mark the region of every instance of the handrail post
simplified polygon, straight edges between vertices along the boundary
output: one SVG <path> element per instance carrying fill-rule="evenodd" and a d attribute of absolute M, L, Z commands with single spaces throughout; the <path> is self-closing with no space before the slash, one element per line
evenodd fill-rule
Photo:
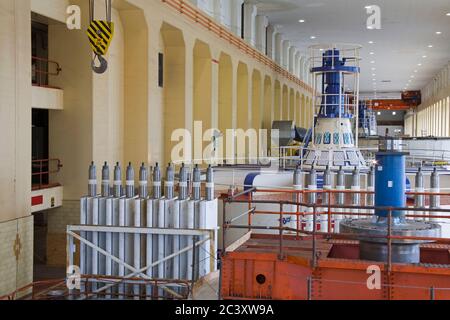
<path fill-rule="evenodd" d="M 312 233 L 313 237 L 312 244 L 312 264 L 313 270 L 316 266 L 316 226 L 316 206 L 317 205 L 313 204 L 313 228 Z"/>
<path fill-rule="evenodd" d="M 392 237 L 391 239 L 392 233 L 392 209 L 389 209 L 388 214 L 388 258 L 388 271 L 389 275 L 391 271 L 392 257 Z"/>
<path fill-rule="evenodd" d="M 283 248 L 283 203 L 281 200 L 280 205 L 280 216 L 279 227 L 280 225 L 279 235 L 280 239 L 279 240 L 279 259 L 282 260 L 284 259 Z"/>
<path fill-rule="evenodd" d="M 312 276 L 309 276 L 307 279 L 307 300 L 312 300 Z"/>

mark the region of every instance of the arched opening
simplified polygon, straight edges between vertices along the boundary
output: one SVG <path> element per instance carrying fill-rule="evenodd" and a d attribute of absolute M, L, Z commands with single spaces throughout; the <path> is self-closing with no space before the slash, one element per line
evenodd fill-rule
<path fill-rule="evenodd" d="M 281 120 L 282 116 L 281 111 L 281 86 L 279 81 L 277 79 L 275 82 L 274 101 L 274 120 Z"/>
<path fill-rule="evenodd" d="M 289 116 L 288 120 L 291 120 L 295 122 L 295 93 L 293 89 L 290 89 L 289 106 Z"/>
<path fill-rule="evenodd" d="M 196 40 L 193 52 L 194 63 L 193 68 L 194 73 L 193 92 L 193 110 L 194 132 L 192 138 L 198 140 L 193 145 L 195 149 L 201 146 L 201 150 L 194 150 L 194 163 L 202 164 L 203 151 L 212 141 L 212 135 L 209 137 L 204 136 L 204 133 L 211 132 L 212 123 L 212 62 L 210 49 L 208 45 L 202 41 Z M 197 130 L 194 128 L 199 128 L 200 122 L 202 130 Z M 201 137 L 197 135 L 201 133 Z M 204 137 L 207 141 L 203 141 Z M 204 161 L 209 159 L 203 159 Z"/>
<path fill-rule="evenodd" d="M 230 56 L 222 52 L 219 59 L 219 108 L 218 112 L 219 118 L 219 129 L 221 133 L 221 146 L 223 151 L 227 145 L 227 130 L 233 129 L 233 100 L 232 95 L 233 87 L 233 76 L 232 61 Z M 225 161 L 232 163 L 232 159 L 229 160 Z M 223 161 L 219 159 L 219 163 L 223 163 Z M 234 154 L 230 154 L 229 156 L 234 156 Z"/>
<path fill-rule="evenodd" d="M 295 124 L 298 126 L 302 125 L 301 124 L 301 116 L 300 99 L 300 94 L 297 90 L 295 100 Z"/>
<path fill-rule="evenodd" d="M 283 85 L 282 100 L 282 112 L 281 119 L 283 120 L 287 120 L 289 117 L 289 91 L 287 86 L 285 85 Z"/>
<path fill-rule="evenodd" d="M 306 95 L 302 94 L 301 99 L 301 107 L 300 105 L 301 111 L 300 110 L 301 118 L 301 127 L 306 128 L 307 128 L 306 117 L 306 101 L 305 96 Z"/>
<path fill-rule="evenodd" d="M 273 100 L 272 91 L 272 87 L 271 78 L 268 76 L 266 76 L 264 82 L 264 101 L 263 122 L 263 128 L 265 129 L 269 129 L 271 128 L 273 112 L 272 107 Z"/>
<path fill-rule="evenodd" d="M 252 107 L 251 111 L 252 119 L 252 128 L 256 130 L 261 129 L 262 125 L 262 119 L 261 114 L 262 110 L 262 89 L 261 91 L 262 84 L 261 75 L 258 70 L 254 70 L 252 78 Z"/>
<path fill-rule="evenodd" d="M 249 77 L 247 65 L 241 62 L 238 64 L 237 75 L 237 130 L 243 130 L 244 132 L 248 129 L 250 124 L 249 119 Z M 236 151 L 237 163 L 241 164 L 246 162 L 247 156 L 247 143 L 243 140 L 238 140 L 243 137 L 239 133 L 235 135 L 237 139 L 236 147 Z M 239 141 L 244 141 L 240 143 Z"/>
<path fill-rule="evenodd" d="M 161 34 L 163 43 L 164 65 L 164 82 L 163 97 L 164 105 L 163 109 L 164 137 L 164 162 L 172 161 L 171 153 L 173 148 L 177 143 L 171 141 L 172 133 L 177 129 L 185 128 L 186 124 L 185 121 L 186 117 L 185 102 L 185 69 L 186 53 L 185 44 L 182 31 L 164 22 L 161 29 Z M 187 156 L 191 157 L 191 155 L 179 155 L 182 157 Z"/>
<path fill-rule="evenodd" d="M 244 63 L 240 62 L 238 66 L 237 75 L 237 128 L 244 129 L 242 130 L 247 130 L 249 126 L 249 81 L 248 68 Z"/>

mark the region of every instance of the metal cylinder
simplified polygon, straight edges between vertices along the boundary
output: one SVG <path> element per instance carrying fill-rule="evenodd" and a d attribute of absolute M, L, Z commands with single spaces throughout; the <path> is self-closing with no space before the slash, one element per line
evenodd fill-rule
<path fill-rule="evenodd" d="M 156 199 L 160 199 L 162 195 L 161 188 L 161 171 L 158 163 L 156 163 L 156 164 L 153 171 L 153 198 Z"/>
<path fill-rule="evenodd" d="M 142 198 L 147 198 L 148 196 L 148 170 L 144 163 L 142 163 L 139 172 L 139 196 Z"/>
<path fill-rule="evenodd" d="M 188 190 L 187 177 L 188 179 L 187 172 L 187 168 L 186 168 L 184 163 L 182 163 L 179 174 L 179 200 L 183 200 L 187 199 L 188 195 Z"/>
<path fill-rule="evenodd" d="M 430 192 L 433 193 L 439 193 L 440 191 L 440 183 L 439 174 L 437 170 L 437 168 L 434 168 L 430 178 Z M 440 206 L 440 196 L 438 195 L 431 195 L 430 198 L 430 209 L 438 209 Z M 430 217 L 431 222 L 432 221 L 437 221 L 440 219 L 434 219 Z M 435 212 L 430 212 L 431 216 L 436 214 Z M 438 213 L 437 213 L 438 216 L 440 214 Z"/>
<path fill-rule="evenodd" d="M 331 170 L 329 165 L 327 165 L 325 172 L 324 170 L 323 179 L 323 189 L 324 191 L 331 190 L 332 188 L 332 175 Z M 328 230 L 328 221 L 329 217 L 328 212 L 328 208 L 324 207 L 321 211 L 322 211 L 320 218 L 320 231 L 325 232 L 331 231 L 332 230 Z M 330 204 L 331 198 L 329 193 L 325 192 L 324 192 L 322 196 L 322 205 L 326 205 Z"/>
<path fill-rule="evenodd" d="M 209 166 L 206 174 L 206 200 L 209 201 L 213 200 L 214 198 L 214 173 L 212 168 L 210 164 Z"/>
<path fill-rule="evenodd" d="M 394 151 L 378 152 L 376 156 L 377 163 L 377 167 L 375 179 L 375 206 L 380 207 L 406 207 L 406 184 L 405 161 L 405 153 L 403 153 Z M 376 215 L 380 217 L 388 217 L 388 210 L 376 210 Z M 393 210 L 392 213 L 393 218 L 405 216 L 405 212 Z"/>
<path fill-rule="evenodd" d="M 367 191 L 372 192 L 374 192 L 375 190 L 375 167 L 373 166 L 371 166 L 367 177 Z M 366 205 L 369 206 L 374 206 L 375 202 L 375 196 L 373 193 L 371 194 L 367 194 L 366 197 Z M 369 213 L 373 213 L 373 210 L 369 210 L 372 211 Z"/>
<path fill-rule="evenodd" d="M 91 197 L 95 197 L 97 194 L 97 184 L 96 171 L 96 167 L 93 161 L 92 161 L 89 167 L 89 171 L 88 174 L 89 178 L 88 185 L 88 196 Z"/>
<path fill-rule="evenodd" d="M 327 165 L 325 172 L 324 170 L 323 183 L 323 189 L 326 190 L 330 190 L 332 187 L 332 175 L 331 170 L 329 165 Z M 330 197 L 329 193 L 323 193 L 323 204 L 329 204 L 330 198 Z"/>
<path fill-rule="evenodd" d="M 119 198 L 121 197 L 122 191 L 122 177 L 121 168 L 119 162 L 117 162 L 115 167 L 114 168 L 114 184 L 113 189 L 114 197 Z"/>
<path fill-rule="evenodd" d="M 352 173 L 352 181 L 351 190 L 356 192 L 352 194 L 352 205 L 357 206 L 361 205 L 360 200 L 361 198 L 360 193 L 356 193 L 361 190 L 361 176 L 360 171 L 358 167 L 355 167 L 355 168 Z M 352 209 L 353 214 L 354 213 L 359 213 L 359 209 Z M 356 218 L 358 217 L 356 216 L 352 216 Z"/>
<path fill-rule="evenodd" d="M 307 179 L 308 189 L 311 190 L 316 190 L 317 188 L 317 173 L 314 167 L 312 167 L 308 175 L 307 174 Z M 306 216 L 306 231 L 312 231 L 315 226 L 313 226 L 313 221 L 314 219 L 312 215 L 313 211 L 314 211 L 313 208 L 308 208 L 308 213 L 311 213 Z M 313 192 L 309 193 L 308 194 L 308 198 L 307 196 L 308 204 L 315 204 L 317 199 L 317 194 Z"/>
<path fill-rule="evenodd" d="M 127 168 L 126 173 L 126 197 L 129 198 L 133 198 L 135 195 L 135 185 L 134 187 L 135 180 L 134 182 L 135 177 L 134 174 L 134 170 L 130 162 Z"/>
<path fill-rule="evenodd" d="M 430 188 L 431 193 L 439 193 L 440 189 L 439 173 L 437 172 L 437 168 L 434 168 L 430 178 Z M 432 195 L 430 198 L 430 208 L 439 208 L 440 206 L 440 196 L 436 196 Z"/>
<path fill-rule="evenodd" d="M 337 174 L 336 189 L 337 190 L 345 190 L 345 173 L 342 166 L 341 166 Z M 343 219 L 343 215 L 342 214 L 338 214 L 334 216 L 334 229 L 336 233 L 340 232 L 340 223 Z M 345 194 L 343 193 L 337 193 L 336 196 L 336 204 L 339 205 L 344 205 L 345 201 Z M 343 210 L 344 209 L 338 208 L 337 207 L 336 212 L 342 212 Z"/>
<path fill-rule="evenodd" d="M 109 197 L 110 195 L 110 170 L 108 165 L 106 161 L 102 169 L 102 180 L 101 191 L 102 197 Z"/>
<path fill-rule="evenodd" d="M 416 174 L 415 179 L 415 192 L 419 193 L 423 193 L 425 189 L 424 188 L 424 178 L 422 168 L 420 165 Z M 415 195 L 415 205 L 414 203 L 415 208 L 425 208 L 424 195 Z M 417 211 L 414 213 L 419 214 L 421 214 L 426 215 L 424 214 L 426 213 Z M 421 220 L 425 220 L 425 216 L 424 218 Z"/>
<path fill-rule="evenodd" d="M 165 191 L 165 197 L 168 199 L 173 199 L 174 197 L 174 169 L 171 163 L 169 163 L 167 168 L 166 171 Z"/>
<path fill-rule="evenodd" d="M 196 164 L 193 171 L 193 200 L 200 200 L 201 196 L 201 172 L 198 166 L 198 164 Z"/>

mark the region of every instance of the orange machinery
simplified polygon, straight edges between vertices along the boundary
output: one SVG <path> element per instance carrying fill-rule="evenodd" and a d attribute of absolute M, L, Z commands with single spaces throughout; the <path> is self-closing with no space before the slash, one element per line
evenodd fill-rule
<path fill-rule="evenodd" d="M 336 190 L 281 191 L 288 195 L 283 198 L 280 190 L 261 190 L 251 189 L 233 197 L 224 195 L 222 199 L 224 203 L 224 245 L 227 229 L 238 228 L 249 231 L 235 248 L 222 254 L 221 295 L 223 299 L 255 299 L 344 300 L 373 299 L 379 300 L 438 299 L 450 299 L 450 239 L 438 238 L 399 237 L 386 233 L 388 254 L 389 258 L 390 241 L 397 238 L 423 240 L 429 240 L 435 242 L 420 245 L 420 264 L 401 264 L 388 261 L 384 262 L 365 261 L 359 259 L 359 243 L 354 234 L 341 234 L 333 233 L 333 217 L 338 208 L 346 215 L 369 215 L 369 213 L 354 213 L 354 209 L 369 210 L 375 208 L 364 206 L 358 207 L 346 205 L 342 206 L 332 205 L 322 206 L 322 214 L 329 214 L 328 232 L 319 232 L 316 227 L 312 232 L 303 231 L 298 218 L 296 229 L 283 227 L 281 222 L 284 214 L 293 215 L 283 211 L 283 205 L 297 205 L 297 218 L 312 214 L 316 226 L 316 216 L 321 204 L 310 205 L 300 202 L 301 197 L 308 192 L 322 193 L 329 192 L 332 197 Z M 248 225 L 233 225 L 227 222 L 225 215 L 226 207 L 232 204 L 247 202 L 249 207 Z M 272 214 L 280 216 L 280 226 L 275 227 L 252 226 L 252 214 Z M 280 212 L 257 211 L 255 206 L 259 203 L 279 203 Z M 438 219 L 449 218 L 449 210 L 433 209 L 433 218 Z M 404 208 L 408 210 L 410 218 L 421 217 L 422 212 L 431 210 L 424 209 Z M 257 234 L 250 231 L 270 228 L 277 234 Z M 267 194 L 259 200 L 254 195 L 270 192 L 272 200 L 268 200 Z M 299 209 L 312 206 L 312 213 L 303 212 Z M 296 194 L 297 201 L 290 201 L 292 194 Z M 441 197 L 449 198 L 450 194 L 440 193 Z M 273 198 L 273 192 L 280 192 L 278 197 Z M 356 191 L 357 193 L 371 193 L 367 191 Z M 344 191 L 348 195 L 355 191 Z M 426 196 L 431 193 L 420 193 Z M 407 193 L 411 195 L 419 193 Z"/>

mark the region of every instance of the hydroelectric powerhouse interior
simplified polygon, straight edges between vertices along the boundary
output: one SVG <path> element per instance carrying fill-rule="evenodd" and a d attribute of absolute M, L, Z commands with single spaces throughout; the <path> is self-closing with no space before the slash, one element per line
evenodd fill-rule
<path fill-rule="evenodd" d="M 450 300 L 450 0 L 319 0 L 0 0 L 0 300 L 219 300 L 223 301 L 320 300 Z"/>

